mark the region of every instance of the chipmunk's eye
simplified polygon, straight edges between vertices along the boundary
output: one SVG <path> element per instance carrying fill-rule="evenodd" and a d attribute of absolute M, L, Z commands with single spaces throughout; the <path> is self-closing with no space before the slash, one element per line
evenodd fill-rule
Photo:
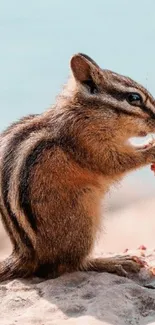
<path fill-rule="evenodd" d="M 140 94 L 136 93 L 129 93 L 128 95 L 127 93 L 127 98 L 126 98 L 129 104 L 133 105 L 134 106 L 138 106 L 142 105 L 143 101 L 143 100 Z"/>

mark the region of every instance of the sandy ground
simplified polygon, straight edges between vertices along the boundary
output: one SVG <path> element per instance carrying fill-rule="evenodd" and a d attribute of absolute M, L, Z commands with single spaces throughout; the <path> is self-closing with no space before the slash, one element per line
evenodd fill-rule
<path fill-rule="evenodd" d="M 0 324 L 5 325 L 33 324 L 40 325 L 86 324 L 129 325 L 133 325 L 137 324 L 142 325 L 155 325 L 155 277 L 150 277 L 150 273 L 145 271 L 140 273 L 139 278 L 132 279 L 123 278 L 106 273 L 102 274 L 98 274 L 94 272 L 85 273 L 79 272 L 68 275 L 67 274 L 57 279 L 52 280 L 42 281 L 35 279 L 25 281 L 17 280 L 11 281 L 0 285 L 0 295 L 1 299 L 0 310 Z M 155 209 L 155 200 L 150 198 L 142 201 L 137 201 L 109 213 L 105 206 L 104 223 L 94 249 L 94 255 L 99 256 L 104 255 L 104 252 L 115 252 L 116 254 L 122 252 L 127 248 L 130 250 L 134 250 L 143 244 L 150 249 L 143 251 L 139 250 L 130 252 L 135 255 L 139 255 L 143 254 L 142 258 L 148 261 L 149 265 L 155 266 L 155 217 L 154 213 Z M 8 255 L 11 250 L 9 241 L 2 227 L 0 229 L 0 257 L 1 259 Z M 147 283 L 151 288 L 144 287 Z"/>

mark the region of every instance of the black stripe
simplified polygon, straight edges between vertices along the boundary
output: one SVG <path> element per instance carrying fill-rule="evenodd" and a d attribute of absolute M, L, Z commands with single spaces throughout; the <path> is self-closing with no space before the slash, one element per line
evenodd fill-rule
<path fill-rule="evenodd" d="M 114 88 L 113 89 L 109 88 L 108 89 L 107 87 L 106 92 L 109 94 L 114 98 L 118 100 L 118 101 L 122 101 L 126 100 L 126 98 L 129 93 L 125 92 L 121 92 Z M 150 108 L 145 105 L 145 103 L 142 103 L 142 104 L 138 106 L 143 112 L 148 114 L 151 118 L 155 119 L 155 114 Z M 137 116 L 139 115 L 133 112 L 126 111 L 119 108 L 117 109 L 122 113 L 129 115 L 137 115 Z M 135 107 L 136 109 L 136 104 Z M 126 112 L 128 113 L 125 113 Z"/>
<path fill-rule="evenodd" d="M 141 115 L 135 112 L 131 111 L 123 110 L 123 109 L 110 106 L 110 110 L 111 108 L 112 110 L 117 112 L 117 114 L 121 114 L 120 113 L 128 116 L 141 117 Z"/>
<path fill-rule="evenodd" d="M 25 125 L 23 124 L 31 120 L 35 117 L 39 115 L 40 114 L 32 114 L 24 117 L 23 117 L 19 120 L 13 123 L 4 130 L 1 134 L 3 136 L 7 135 L 8 134 L 14 129 L 15 129 L 16 126 L 21 125 Z"/>
<path fill-rule="evenodd" d="M 21 242 L 24 242 L 27 247 L 31 249 L 31 252 L 35 251 L 34 250 L 33 246 L 29 238 L 24 230 L 19 224 L 15 215 L 16 214 L 13 214 L 10 208 L 10 206 L 8 202 L 7 210 L 12 222 L 15 229 L 19 236 L 20 236 Z M 14 249 L 16 252 L 18 248 L 18 244 L 16 240 L 15 234 L 12 232 L 10 227 L 9 226 L 9 222 L 8 224 L 7 219 L 2 211 L 0 211 L 1 215 L 2 215 L 3 221 L 6 226 L 6 231 L 7 231 L 9 235 L 13 245 L 14 245 Z"/>
<path fill-rule="evenodd" d="M 110 70 L 104 70 L 109 72 L 107 73 L 110 73 L 111 76 L 112 74 L 113 81 L 119 83 L 117 84 L 122 85 L 126 87 L 131 87 L 135 88 L 137 87 L 137 83 L 130 78 L 126 76 L 122 75 L 119 74 Z"/>
<path fill-rule="evenodd" d="M 128 111 L 119 107 L 116 107 L 116 106 L 109 103 L 105 104 L 107 103 L 104 104 L 106 108 L 111 110 L 115 112 L 119 115 L 120 114 L 131 116 L 137 117 L 141 117 L 141 116 L 138 112 L 134 111 L 136 112 L 132 111 Z"/>
<path fill-rule="evenodd" d="M 143 112 L 147 113 L 152 119 L 155 119 L 155 113 L 148 107 L 143 104 L 140 108 L 141 108 Z"/>
<path fill-rule="evenodd" d="M 39 125 L 35 125 L 28 127 L 28 126 L 23 130 L 16 133 L 11 140 L 8 146 L 6 146 L 6 151 L 3 158 L 2 165 L 3 166 L 2 171 L 2 175 L 1 184 L 3 201 L 7 211 L 8 215 L 10 218 L 13 225 L 20 237 L 22 243 L 23 242 L 24 242 L 26 246 L 32 250 L 33 250 L 33 246 L 29 238 L 24 230 L 20 224 L 19 226 L 18 219 L 14 213 L 12 212 L 11 207 L 8 196 L 9 192 L 9 186 L 10 180 L 13 170 L 13 163 L 15 159 L 16 155 L 16 151 L 19 145 L 23 141 L 27 138 L 30 133 L 39 129 Z"/>
<path fill-rule="evenodd" d="M 33 229 L 37 231 L 37 219 L 32 209 L 30 195 L 30 187 L 29 189 L 30 181 L 30 174 L 34 166 L 39 163 L 39 161 L 42 155 L 44 150 L 47 150 L 56 147 L 61 147 L 61 148 L 65 153 L 69 154 L 74 157 L 74 158 L 79 164 L 83 166 L 87 166 L 86 159 L 88 155 L 87 154 L 84 149 L 81 155 L 77 158 L 76 155 L 80 151 L 76 142 L 72 137 L 61 135 L 63 136 L 58 139 L 54 139 L 50 140 L 49 139 L 41 140 L 27 157 L 21 169 L 19 179 L 20 177 L 19 192 L 19 201 L 20 207 L 29 220 Z M 81 158 L 83 158 L 82 160 L 81 162 Z"/>
<path fill-rule="evenodd" d="M 30 173 L 32 169 L 32 167 L 36 165 L 39 161 L 40 158 L 43 151 L 44 150 L 52 148 L 54 145 L 58 145 L 55 140 L 41 140 L 27 157 L 21 169 L 19 179 L 20 177 L 19 192 L 19 201 L 20 207 L 23 211 L 30 223 L 32 228 L 37 231 L 37 222 L 36 217 L 32 211 L 31 202 L 29 192 L 29 187 Z"/>
<path fill-rule="evenodd" d="M 9 237 L 13 245 L 15 251 L 17 251 L 17 243 L 15 233 L 13 233 L 13 232 L 8 221 L 8 218 L 6 217 L 2 207 L 0 205 L 0 212 L 2 219 L 2 221 L 6 231 L 9 235 Z"/>
<path fill-rule="evenodd" d="M 127 93 L 128 92 L 125 92 L 118 90 L 111 85 L 111 86 L 108 87 L 104 89 L 107 94 L 114 98 L 118 101 L 124 101 L 126 99 Z"/>

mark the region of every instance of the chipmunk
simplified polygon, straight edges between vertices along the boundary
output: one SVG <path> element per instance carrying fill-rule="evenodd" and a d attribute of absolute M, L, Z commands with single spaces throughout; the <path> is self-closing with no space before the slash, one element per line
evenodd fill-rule
<path fill-rule="evenodd" d="M 13 251 L 10 257 L 0 263 L 0 282 L 11 278 L 37 276 L 42 277 L 55 277 L 67 272 L 72 272 L 78 270 L 116 273 L 124 276 L 131 272 L 138 272 L 143 265 L 140 261 L 128 256 L 103 258 L 90 258 L 94 243 L 101 221 L 101 200 L 112 184 L 122 178 L 126 173 L 147 165 L 155 161 L 155 146 L 134 146 L 128 141 L 132 137 L 144 136 L 155 131 L 155 101 L 149 92 L 143 87 L 131 79 L 108 70 L 103 70 L 91 58 L 84 54 L 76 54 L 71 58 L 70 65 L 72 74 L 54 106 L 41 114 L 28 116 L 13 124 L 1 134 L 0 143 L 0 211 L 3 223 L 13 245 Z"/>

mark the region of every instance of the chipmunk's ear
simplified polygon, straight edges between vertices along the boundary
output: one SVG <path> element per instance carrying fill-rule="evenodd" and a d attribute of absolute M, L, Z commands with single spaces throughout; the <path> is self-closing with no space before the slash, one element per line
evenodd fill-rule
<path fill-rule="evenodd" d="M 95 77 L 95 70 L 100 67 L 91 59 L 91 58 L 84 54 L 79 53 L 79 54 L 74 55 L 71 59 L 70 64 L 74 78 L 79 82 L 88 87 L 91 93 L 96 93 L 97 91 L 97 85 Z"/>

